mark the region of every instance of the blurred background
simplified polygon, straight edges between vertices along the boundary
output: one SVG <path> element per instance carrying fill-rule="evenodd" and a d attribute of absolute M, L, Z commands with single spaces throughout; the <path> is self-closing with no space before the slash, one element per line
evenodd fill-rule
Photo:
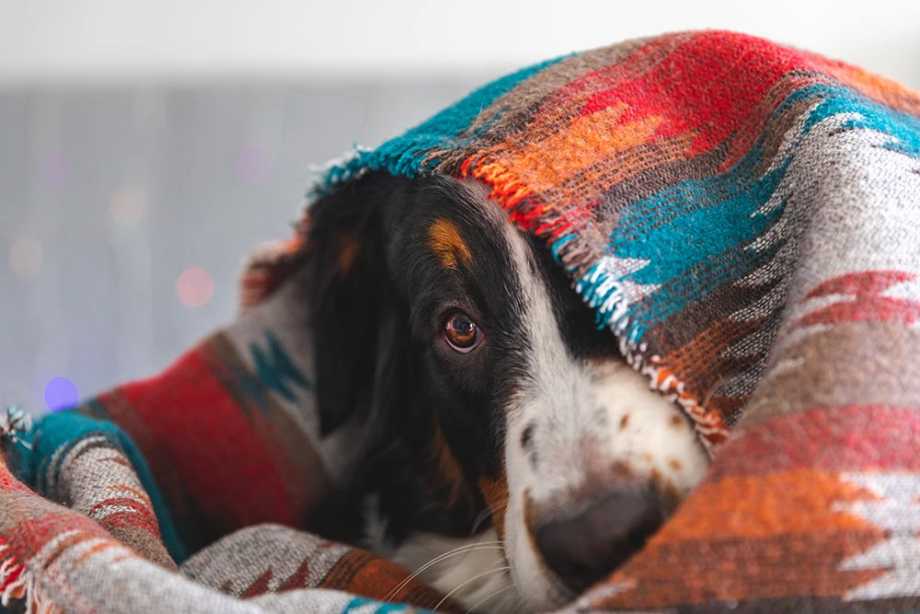
<path fill-rule="evenodd" d="M 207 332 L 234 317 L 239 263 L 257 243 L 288 236 L 311 178 L 311 167 L 343 153 L 355 144 L 371 146 L 420 121 L 480 83 L 526 63 L 627 38 L 683 29 L 726 28 L 757 34 L 847 60 L 920 88 L 920 1 L 788 2 L 537 2 L 357 2 L 195 0 L 0 0 L 0 369 L 0 404 L 14 403 L 34 412 L 67 404 L 124 380 L 155 373 Z"/>

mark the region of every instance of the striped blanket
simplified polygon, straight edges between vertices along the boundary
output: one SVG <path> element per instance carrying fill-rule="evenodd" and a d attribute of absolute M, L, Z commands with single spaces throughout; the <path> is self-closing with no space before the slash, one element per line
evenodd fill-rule
<path fill-rule="evenodd" d="M 904 611 L 920 608 L 920 236 L 920 94 L 843 63 L 747 36 L 723 32 L 690 32 L 637 40 L 544 62 L 499 79 L 375 150 L 360 150 L 326 170 L 314 192 L 333 190 L 371 169 L 412 177 L 435 173 L 480 179 L 515 224 L 543 238 L 632 365 L 687 412 L 715 459 L 706 478 L 644 549 L 565 610 Z M 49 415 L 29 429 L 24 417 L 9 412 L 3 421 L 5 464 L 0 462 L 0 591 L 5 605 L 19 598 L 39 610 L 118 612 L 387 612 L 456 606 L 407 577 L 407 571 L 365 552 L 301 532 L 330 491 L 358 469 L 361 432 L 346 428 L 321 436 L 314 409 L 309 333 L 303 329 L 296 287 L 286 282 L 303 261 L 302 226 L 294 239 L 255 258 L 244 279 L 240 319 L 204 340 L 158 377 L 119 387 L 74 409 Z"/>

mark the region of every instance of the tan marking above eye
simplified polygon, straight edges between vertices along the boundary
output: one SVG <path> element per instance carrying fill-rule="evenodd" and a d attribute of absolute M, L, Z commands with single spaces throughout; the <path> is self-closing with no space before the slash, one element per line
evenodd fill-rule
<path fill-rule="evenodd" d="M 472 260 L 471 251 L 461 236 L 459 230 L 453 222 L 443 218 L 437 218 L 428 229 L 428 245 L 445 268 L 458 269 L 458 260 L 468 267 Z"/>
<path fill-rule="evenodd" d="M 342 233 L 338 238 L 338 246 L 337 263 L 340 271 L 344 274 L 350 273 L 352 267 L 357 257 L 360 248 L 358 242 L 350 235 Z"/>

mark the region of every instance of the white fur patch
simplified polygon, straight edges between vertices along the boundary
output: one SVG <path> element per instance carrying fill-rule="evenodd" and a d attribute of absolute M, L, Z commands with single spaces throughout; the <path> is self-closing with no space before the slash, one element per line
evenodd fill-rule
<path fill-rule="evenodd" d="M 680 409 L 650 387 L 647 381 L 622 361 L 614 360 L 601 364 L 579 361 L 571 357 L 563 341 L 544 282 L 535 276 L 528 261 L 532 256 L 518 230 L 508 227 L 507 236 L 520 286 L 525 294 L 527 337 L 532 349 L 528 372 L 532 374 L 508 409 L 505 447 L 509 500 L 505 515 L 505 549 L 515 584 L 525 604 L 534 611 L 560 605 L 571 597 L 554 575 L 545 568 L 524 520 L 525 492 L 537 509 L 565 507 L 576 508 L 582 504 L 573 494 L 590 479 L 595 484 L 599 476 L 609 475 L 611 488 L 617 478 L 614 467 L 627 467 L 633 479 L 654 481 L 681 497 L 701 480 L 709 460 Z M 530 429 L 528 451 L 522 444 L 523 429 Z"/>
<path fill-rule="evenodd" d="M 379 551 L 410 569 L 423 581 L 445 593 L 471 611 L 504 613 L 543 611 L 563 605 L 573 597 L 544 565 L 525 523 L 524 507 L 525 495 L 539 508 L 576 509 L 585 503 L 575 495 L 590 477 L 593 485 L 609 474 L 612 488 L 617 477 L 614 467 L 628 467 L 632 479 L 653 481 L 681 498 L 701 480 L 709 461 L 681 409 L 652 388 L 647 380 L 621 360 L 590 363 L 572 358 L 563 340 L 545 284 L 531 265 L 532 252 L 520 232 L 506 222 L 499 208 L 488 202 L 481 185 L 467 184 L 483 200 L 483 212 L 495 218 L 499 228 L 504 228 L 518 285 L 522 289 L 527 342 L 529 349 L 528 379 L 522 383 L 506 411 L 505 458 L 509 500 L 504 516 L 505 533 L 501 542 L 493 529 L 464 540 L 429 534 L 415 534 L 394 550 L 383 543 L 384 526 L 379 519 L 370 521 L 367 532 Z M 522 438 L 525 428 L 528 432 L 526 450 Z"/>

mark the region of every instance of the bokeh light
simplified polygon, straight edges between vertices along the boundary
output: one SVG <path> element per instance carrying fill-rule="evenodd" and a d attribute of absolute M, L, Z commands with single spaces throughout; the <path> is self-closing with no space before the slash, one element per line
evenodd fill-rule
<path fill-rule="evenodd" d="M 200 267 L 189 267 L 182 272 L 179 276 L 176 283 L 176 289 L 180 302 L 187 307 L 192 308 L 197 308 L 208 304 L 213 296 L 214 290 L 214 283 L 210 274 L 204 269 Z"/>
<path fill-rule="evenodd" d="M 69 167 L 67 158 L 60 152 L 54 152 L 45 158 L 42 165 L 42 175 L 47 186 L 59 186 L 63 184 L 67 178 Z"/>
<path fill-rule="evenodd" d="M 109 211 L 113 222 L 120 227 L 129 228 L 138 226 L 146 218 L 147 208 L 147 196 L 145 191 L 139 187 L 127 186 L 117 190 L 112 194 Z"/>
<path fill-rule="evenodd" d="M 236 161 L 236 173 L 244 182 L 253 183 L 259 183 L 267 179 L 271 169 L 271 161 L 267 152 L 261 147 L 254 145 L 248 145 L 241 148 Z"/>
<path fill-rule="evenodd" d="M 55 377 L 46 384 L 44 392 L 44 396 L 47 408 L 52 411 L 55 411 L 73 406 L 77 404 L 79 400 L 79 393 L 74 383 L 68 379 L 63 377 Z"/>
<path fill-rule="evenodd" d="M 22 279 L 30 279 L 36 276 L 40 273 L 43 262 L 43 247 L 40 241 L 36 239 L 27 237 L 18 237 L 12 241 L 9 250 L 9 267 L 14 274 Z"/>

